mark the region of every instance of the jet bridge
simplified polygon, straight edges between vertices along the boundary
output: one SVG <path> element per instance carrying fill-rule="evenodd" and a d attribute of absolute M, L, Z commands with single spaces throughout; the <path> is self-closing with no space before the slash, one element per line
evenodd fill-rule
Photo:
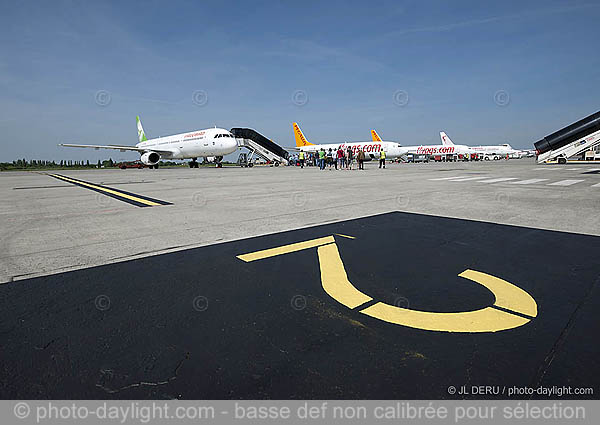
<path fill-rule="evenodd" d="M 276 166 L 283 164 L 287 165 L 289 154 L 286 150 L 264 136 L 252 129 L 246 128 L 233 128 L 229 131 L 235 136 L 239 148 L 245 148 L 250 151 L 250 155 L 244 154 L 240 155 L 242 165 L 252 166 L 252 160 L 255 155 L 273 163 Z"/>
<path fill-rule="evenodd" d="M 560 164 L 566 163 L 567 159 L 574 156 L 593 149 L 600 144 L 600 111 L 599 111 L 560 130 L 542 139 L 534 144 L 536 150 L 538 163 L 546 162 L 555 160 Z"/>

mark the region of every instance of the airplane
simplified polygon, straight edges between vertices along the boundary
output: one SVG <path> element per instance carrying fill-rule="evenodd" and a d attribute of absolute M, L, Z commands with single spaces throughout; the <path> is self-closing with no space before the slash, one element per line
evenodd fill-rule
<path fill-rule="evenodd" d="M 480 153 L 486 155 L 487 159 L 491 156 L 498 159 L 501 157 L 506 157 L 507 155 L 512 158 L 516 157 L 520 158 L 525 155 L 522 151 L 514 149 L 508 144 L 495 145 L 491 145 L 469 146 L 475 153 Z M 448 146 L 454 146 L 454 144 L 444 131 L 440 132 L 440 137 L 443 145 Z"/>
<path fill-rule="evenodd" d="M 223 156 L 234 152 L 239 148 L 234 135 L 227 130 L 218 127 L 150 139 L 146 137 L 140 118 L 136 116 L 139 143 L 134 146 L 105 145 L 60 144 L 58 146 L 100 149 L 112 149 L 122 151 L 137 151 L 141 156 L 140 161 L 151 168 L 158 169 L 158 164 L 161 159 L 192 159 L 189 163 L 190 168 L 198 168 L 197 158 L 202 157 L 208 162 L 215 161 L 218 168 L 222 167 Z"/>
<path fill-rule="evenodd" d="M 425 145 L 403 146 L 399 148 L 401 154 L 398 156 L 409 154 L 441 155 L 469 155 L 473 153 L 469 147 L 464 145 L 446 144 L 440 145 Z M 376 142 L 380 142 L 384 143 L 381 138 L 375 130 L 371 130 L 372 140 Z"/>
<path fill-rule="evenodd" d="M 382 150 L 385 152 L 387 158 L 394 158 L 402 156 L 401 145 L 395 142 L 384 142 L 380 140 L 377 141 L 332 143 L 326 144 L 313 144 L 307 140 L 297 123 L 293 122 L 293 128 L 295 137 L 296 147 L 291 149 L 312 153 L 319 151 L 323 148 L 326 152 L 330 149 L 336 151 L 340 148 L 346 150 L 350 147 L 355 155 L 361 148 L 365 154 L 365 160 L 369 161 L 373 159 L 379 159 L 379 155 Z"/>

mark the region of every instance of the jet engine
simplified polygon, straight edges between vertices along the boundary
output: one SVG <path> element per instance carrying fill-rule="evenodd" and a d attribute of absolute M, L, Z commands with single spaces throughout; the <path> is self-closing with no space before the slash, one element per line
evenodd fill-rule
<path fill-rule="evenodd" d="M 158 153 L 154 152 L 145 152 L 141 157 L 140 159 L 142 163 L 149 166 L 153 166 L 158 163 L 160 159 L 160 155 Z"/>

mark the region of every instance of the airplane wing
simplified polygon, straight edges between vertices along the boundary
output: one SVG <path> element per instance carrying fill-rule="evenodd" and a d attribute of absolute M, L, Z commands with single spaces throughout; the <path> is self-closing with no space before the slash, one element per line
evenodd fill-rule
<path fill-rule="evenodd" d="M 143 153 L 147 151 L 151 151 L 156 152 L 160 154 L 172 154 L 174 151 L 166 150 L 160 150 L 154 149 L 140 148 L 133 146 L 106 145 L 94 145 L 72 144 L 59 144 L 59 146 L 69 147 L 86 148 L 92 148 L 97 150 L 100 149 L 109 149 L 118 150 L 122 152 L 127 151 L 134 151 L 138 152 Z"/>

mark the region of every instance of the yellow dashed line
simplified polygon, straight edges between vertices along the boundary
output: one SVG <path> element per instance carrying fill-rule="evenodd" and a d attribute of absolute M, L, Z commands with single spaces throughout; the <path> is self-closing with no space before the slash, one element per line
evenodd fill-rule
<path fill-rule="evenodd" d="M 144 204 L 150 206 L 157 206 L 162 205 L 156 202 L 151 201 L 130 195 L 111 189 L 106 188 L 78 180 L 69 178 L 60 175 L 52 174 L 48 174 L 51 176 L 68 182 L 75 183 L 81 185 L 108 193 L 127 199 Z"/>

